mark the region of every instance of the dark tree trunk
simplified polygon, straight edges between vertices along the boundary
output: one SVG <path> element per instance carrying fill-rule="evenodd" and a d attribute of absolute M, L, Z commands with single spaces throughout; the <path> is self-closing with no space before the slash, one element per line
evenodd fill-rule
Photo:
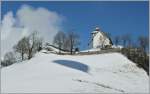
<path fill-rule="evenodd" d="M 61 45 L 59 45 L 59 54 L 61 54 Z"/>
<path fill-rule="evenodd" d="M 24 53 L 21 54 L 22 60 L 24 60 Z"/>
<path fill-rule="evenodd" d="M 71 38 L 71 48 L 70 46 L 71 56 L 72 54 L 73 50 L 72 52 L 73 48 L 73 42 Z"/>
<path fill-rule="evenodd" d="M 71 49 L 71 56 L 72 54 L 73 50 L 72 52 L 73 48 L 72 45 L 70 51 Z"/>
<path fill-rule="evenodd" d="M 32 58 L 32 49 L 29 49 L 28 60 Z"/>

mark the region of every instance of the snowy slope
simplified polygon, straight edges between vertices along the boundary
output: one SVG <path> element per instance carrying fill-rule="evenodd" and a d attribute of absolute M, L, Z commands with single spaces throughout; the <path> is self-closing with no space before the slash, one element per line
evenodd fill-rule
<path fill-rule="evenodd" d="M 32 60 L 22 62 L 8 67 L 2 68 L 1 73 L 1 88 L 3 93 L 57 93 L 68 93 L 66 92 L 73 93 L 94 93 L 98 92 L 103 93 L 147 93 L 149 92 L 149 84 L 148 86 L 149 79 L 145 71 L 142 69 L 137 68 L 135 64 L 130 61 L 125 57 L 122 55 L 118 53 L 103 54 L 95 55 L 74 56 L 66 55 L 47 54 L 39 52 L 34 58 L 30 59 Z"/>

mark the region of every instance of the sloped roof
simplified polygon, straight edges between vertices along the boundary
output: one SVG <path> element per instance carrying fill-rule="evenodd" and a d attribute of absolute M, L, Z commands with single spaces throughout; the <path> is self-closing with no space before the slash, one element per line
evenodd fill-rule
<path fill-rule="evenodd" d="M 96 27 L 94 31 L 91 33 L 96 33 L 101 32 L 102 35 L 106 37 L 110 40 L 110 44 L 114 45 L 113 44 L 113 43 L 110 37 L 111 36 L 109 36 L 98 27 Z"/>
<path fill-rule="evenodd" d="M 110 44 L 114 45 L 113 44 L 113 43 L 110 37 L 111 36 L 108 36 L 105 32 L 101 31 L 100 31 L 103 35 L 104 36 L 108 38 L 110 40 Z"/>

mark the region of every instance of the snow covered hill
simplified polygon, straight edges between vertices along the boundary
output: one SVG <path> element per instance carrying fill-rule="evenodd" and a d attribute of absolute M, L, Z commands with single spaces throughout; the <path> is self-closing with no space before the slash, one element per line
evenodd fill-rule
<path fill-rule="evenodd" d="M 149 91 L 149 78 L 144 70 L 139 68 L 133 63 L 124 56 L 118 53 L 101 54 L 97 55 L 69 56 L 71 55 L 58 55 L 50 53 L 48 54 L 40 52 L 35 55 L 35 57 L 28 61 L 26 61 L 18 63 L 12 65 L 1 69 L 1 87 L 2 93 L 61 93 L 88 93 L 97 93 L 95 92 L 104 93 L 148 93 Z"/>

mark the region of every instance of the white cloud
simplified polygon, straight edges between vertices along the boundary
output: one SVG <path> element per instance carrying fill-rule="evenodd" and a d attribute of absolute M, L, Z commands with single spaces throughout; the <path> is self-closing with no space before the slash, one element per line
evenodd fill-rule
<path fill-rule="evenodd" d="M 9 35 L 12 30 L 12 28 L 15 22 L 15 19 L 13 17 L 13 13 L 12 12 L 8 12 L 7 15 L 5 15 L 3 20 L 2 21 L 1 31 L 2 30 L 1 32 L 2 36 L 1 35 L 1 40 L 5 40 Z"/>
<path fill-rule="evenodd" d="M 59 31 L 61 30 L 61 26 L 63 19 L 63 17 L 55 12 L 47 10 L 47 9 L 40 7 L 36 9 L 32 7 L 27 5 L 23 5 L 17 12 L 16 17 L 14 17 L 12 12 L 8 12 L 8 13 L 4 15 L 4 19 L 2 19 L 1 30 L 1 54 L 2 56 L 7 52 L 11 50 L 12 50 L 12 48 L 18 41 L 19 40 L 24 36 L 26 36 L 30 34 L 35 31 L 38 31 L 41 36 L 46 41 L 51 43 L 55 34 Z"/>

